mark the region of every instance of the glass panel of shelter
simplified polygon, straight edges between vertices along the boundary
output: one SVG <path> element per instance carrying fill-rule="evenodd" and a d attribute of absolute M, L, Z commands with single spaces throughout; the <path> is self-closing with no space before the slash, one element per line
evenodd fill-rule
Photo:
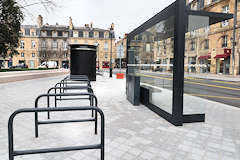
<path fill-rule="evenodd" d="M 172 101 L 173 73 L 174 37 L 174 16 L 172 16 L 167 19 L 159 22 L 141 33 L 137 35 L 130 41 L 129 46 L 129 50 L 131 50 L 131 54 L 134 54 L 134 69 L 133 73 L 137 76 L 140 76 L 140 82 L 141 87 L 145 87 L 149 89 L 149 102 L 154 105 L 171 114 L 172 114 Z"/>
<path fill-rule="evenodd" d="M 208 36 L 209 32 L 206 31 L 206 27 L 209 26 L 209 17 L 205 16 L 189 15 L 188 18 L 187 33 L 186 31 L 185 37 L 184 70 L 185 71 L 184 76 L 184 95 L 183 114 L 197 114 L 204 113 L 204 107 L 205 103 L 201 103 L 202 100 L 201 95 L 208 95 L 208 90 L 206 86 L 205 87 L 201 85 L 203 81 L 199 76 L 203 73 L 208 72 L 209 68 L 209 58 L 211 58 L 211 55 L 209 55 L 209 51 L 206 47 L 206 40 L 208 40 Z M 191 46 L 194 42 L 194 47 Z M 195 103 L 196 101 L 200 103 Z"/>

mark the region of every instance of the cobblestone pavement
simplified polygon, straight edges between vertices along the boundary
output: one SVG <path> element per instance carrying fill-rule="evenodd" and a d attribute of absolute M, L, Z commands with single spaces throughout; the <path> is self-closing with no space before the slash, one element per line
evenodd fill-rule
<path fill-rule="evenodd" d="M 108 160 L 204 160 L 240 160 L 240 109 L 218 103 L 196 98 L 192 102 L 195 107 L 187 110 L 196 110 L 206 113 L 206 123 L 199 123 L 185 124 L 181 127 L 175 127 L 142 105 L 138 106 L 133 106 L 126 100 L 125 93 L 125 80 L 109 79 L 105 77 L 97 76 L 97 82 L 91 83 L 99 101 L 99 107 L 104 110 L 106 121 L 106 144 L 105 159 Z M 99 135 L 94 135 L 94 126 L 92 122 L 88 123 L 60 124 L 43 125 L 39 127 L 39 139 L 34 139 L 34 133 L 33 114 L 23 114 L 17 116 L 14 122 L 15 149 L 30 149 L 49 147 L 56 147 L 87 144 L 93 144 L 100 141 Z M 7 125 L 8 118 L 13 111 L 20 108 L 32 108 L 34 104 L 34 99 L 38 95 L 44 93 L 64 76 L 53 77 L 31 80 L 0 84 L 0 99 L 1 103 L 0 112 L 0 160 L 8 160 Z M 80 151 L 34 155 L 20 156 L 15 158 L 15 160 L 98 160 L 101 151 L 95 150 L 89 151 Z M 66 119 L 82 117 L 89 117 L 90 113 L 84 111 L 82 112 L 52 113 L 52 119 Z M 58 102 L 58 106 L 77 105 L 86 105 L 86 102 L 68 102 Z M 39 119 L 46 119 L 46 114 L 41 114 Z M 45 100 L 41 100 L 41 106 L 44 106 Z"/>

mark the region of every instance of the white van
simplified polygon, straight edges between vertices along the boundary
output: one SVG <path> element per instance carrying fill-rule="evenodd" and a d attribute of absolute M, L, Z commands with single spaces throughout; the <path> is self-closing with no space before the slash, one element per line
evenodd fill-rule
<path fill-rule="evenodd" d="M 44 62 L 39 66 L 37 67 L 40 68 L 57 68 L 57 63 L 54 61 L 47 61 L 49 62 Z"/>

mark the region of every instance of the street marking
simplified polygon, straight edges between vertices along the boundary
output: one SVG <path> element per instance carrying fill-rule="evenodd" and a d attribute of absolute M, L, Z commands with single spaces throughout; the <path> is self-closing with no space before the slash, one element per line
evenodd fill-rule
<path fill-rule="evenodd" d="M 240 98 L 232 97 L 216 96 L 207 95 L 195 94 L 189 94 L 189 95 L 201 97 L 214 98 L 226 99 L 239 100 L 240 100 Z"/>
<path fill-rule="evenodd" d="M 220 83 L 227 84 L 240 85 L 240 83 L 234 82 L 227 82 L 216 80 L 208 79 L 210 82 Z M 191 77 L 185 77 L 185 79 L 198 80 L 203 80 L 201 81 L 205 80 L 207 79 L 202 78 L 203 79 Z"/>
<path fill-rule="evenodd" d="M 240 91 L 240 88 L 236 88 L 221 86 L 219 86 L 211 84 L 200 83 L 198 82 L 184 81 L 186 83 L 193 84 L 197 84 L 198 85 L 212 87 L 225 89 L 232 90 Z M 173 80 L 170 78 L 164 78 L 150 75 L 138 74 L 137 75 L 146 77 L 155 78 L 162 79 Z"/>
<path fill-rule="evenodd" d="M 150 75 L 140 74 L 136 74 L 137 76 L 141 76 L 153 78 L 163 79 L 172 80 L 171 78 L 166 78 L 154 76 Z"/>
<path fill-rule="evenodd" d="M 210 84 L 208 84 L 196 82 L 184 81 L 185 83 L 196 84 L 204 86 L 212 87 L 226 89 L 240 91 L 240 88 L 235 88 L 229 87 L 221 86 Z"/>

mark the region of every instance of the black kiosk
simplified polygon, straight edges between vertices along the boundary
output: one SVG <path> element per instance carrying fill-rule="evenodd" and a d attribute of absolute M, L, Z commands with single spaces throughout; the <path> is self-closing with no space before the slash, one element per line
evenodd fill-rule
<path fill-rule="evenodd" d="M 81 44 L 71 44 L 70 47 L 70 69 L 70 79 L 71 77 L 71 76 L 82 75 L 87 75 L 90 81 L 96 81 L 96 54 L 97 46 L 93 45 Z"/>

